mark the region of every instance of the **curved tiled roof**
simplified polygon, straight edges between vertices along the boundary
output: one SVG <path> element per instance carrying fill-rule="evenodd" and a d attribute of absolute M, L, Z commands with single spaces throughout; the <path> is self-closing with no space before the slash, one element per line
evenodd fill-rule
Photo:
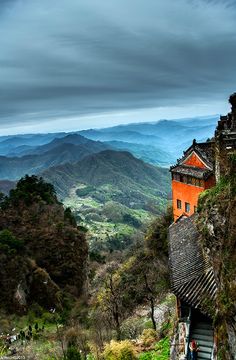
<path fill-rule="evenodd" d="M 207 258 L 204 257 L 199 241 L 199 234 L 195 222 L 197 217 L 196 213 L 190 217 L 183 217 L 178 220 L 178 222 L 172 224 L 169 229 L 169 261 L 171 277 L 171 286 L 174 294 L 191 306 L 198 309 L 205 314 L 210 316 L 209 310 L 208 308 L 209 302 L 214 303 L 217 288 L 213 270 Z"/>
<path fill-rule="evenodd" d="M 203 179 L 205 180 L 214 173 L 210 170 L 205 168 L 200 168 L 192 166 L 184 165 L 176 165 L 172 167 L 171 166 L 171 171 L 174 172 L 181 174 L 186 175 L 192 176 L 199 179 Z"/>
<path fill-rule="evenodd" d="M 204 162 L 210 170 L 213 170 L 213 158 L 214 160 L 213 151 L 213 146 L 214 142 L 210 141 L 208 142 L 198 143 L 194 140 L 192 145 L 184 152 L 184 156 L 181 158 L 179 163 L 182 164 L 187 157 L 194 151 Z"/>

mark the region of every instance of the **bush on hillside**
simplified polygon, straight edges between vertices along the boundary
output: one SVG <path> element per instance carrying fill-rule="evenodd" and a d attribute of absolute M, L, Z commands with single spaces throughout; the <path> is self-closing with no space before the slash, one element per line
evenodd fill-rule
<path fill-rule="evenodd" d="M 141 334 L 140 339 L 143 345 L 147 347 L 148 347 L 154 343 L 156 340 L 157 342 L 157 332 L 153 329 L 144 329 L 142 335 Z"/>
<path fill-rule="evenodd" d="M 74 346 L 69 346 L 67 350 L 66 349 L 65 360 L 81 360 L 81 355 L 79 350 Z"/>
<path fill-rule="evenodd" d="M 87 196 L 92 192 L 96 190 L 95 187 L 94 187 L 90 185 L 87 186 L 82 188 L 77 189 L 76 191 L 76 195 L 79 197 L 83 197 Z"/>
<path fill-rule="evenodd" d="M 146 246 L 150 253 L 156 256 L 160 255 L 160 252 L 162 252 L 166 255 L 168 255 L 168 229 L 171 224 L 173 221 L 173 211 L 172 207 L 168 207 L 166 212 L 161 216 L 158 217 L 150 226 L 145 239 L 146 241 Z"/>
<path fill-rule="evenodd" d="M 27 175 L 19 180 L 15 189 L 10 190 L 9 196 L 4 199 L 6 200 L 2 202 L 1 207 L 5 208 L 12 204 L 17 206 L 21 200 L 27 205 L 31 205 L 34 201 L 40 199 L 44 201 L 48 204 L 52 204 L 58 202 L 56 196 L 55 190 L 53 185 L 45 182 L 42 177 L 38 178 L 37 176 L 33 175 L 31 176 Z"/>
<path fill-rule="evenodd" d="M 134 346 L 131 341 L 126 340 L 122 341 L 116 341 L 112 340 L 109 344 L 106 344 L 105 349 L 103 353 L 103 356 L 105 360 L 133 360 L 137 358 L 135 352 L 135 350 Z"/>
<path fill-rule="evenodd" d="M 5 230 L 0 231 L 0 249 L 20 251 L 21 250 L 24 248 L 24 241 L 16 238 L 9 230 L 5 229 Z"/>
<path fill-rule="evenodd" d="M 130 214 L 127 213 L 123 215 L 123 222 L 136 228 L 140 228 L 142 224 L 138 219 Z"/>

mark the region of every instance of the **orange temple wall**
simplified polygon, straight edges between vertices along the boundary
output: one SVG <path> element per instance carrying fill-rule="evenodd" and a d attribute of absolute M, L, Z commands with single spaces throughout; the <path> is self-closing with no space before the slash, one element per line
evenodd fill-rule
<path fill-rule="evenodd" d="M 199 187 L 181 182 L 174 180 L 172 180 L 172 193 L 173 205 L 174 221 L 175 221 L 183 214 L 187 215 L 188 216 L 192 215 L 194 212 L 194 206 L 197 207 L 199 194 L 206 189 L 213 187 L 215 184 L 215 180 L 213 176 L 206 181 L 205 180 L 203 187 Z M 185 210 L 185 202 L 190 204 L 190 212 L 186 213 Z M 180 209 L 177 208 L 177 199 L 182 201 L 182 208 Z"/>

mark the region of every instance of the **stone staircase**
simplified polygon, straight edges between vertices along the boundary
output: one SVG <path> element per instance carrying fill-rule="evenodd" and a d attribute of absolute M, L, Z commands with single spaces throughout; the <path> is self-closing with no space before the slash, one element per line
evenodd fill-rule
<path fill-rule="evenodd" d="M 198 344 L 199 350 L 197 358 L 199 360 L 210 359 L 208 360 L 212 359 L 212 355 L 214 343 L 214 334 L 212 324 L 209 322 L 200 322 L 200 321 L 193 324 L 190 338 L 192 341 L 192 339 L 196 340 Z"/>

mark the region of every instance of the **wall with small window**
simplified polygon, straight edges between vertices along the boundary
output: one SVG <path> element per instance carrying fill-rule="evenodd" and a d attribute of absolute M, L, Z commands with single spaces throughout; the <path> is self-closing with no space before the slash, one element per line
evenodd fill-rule
<path fill-rule="evenodd" d="M 183 214 L 190 216 L 191 215 L 195 212 L 197 207 L 199 194 L 204 190 L 205 185 L 204 183 L 204 187 L 196 186 L 192 186 L 187 183 L 186 183 L 179 181 L 172 181 L 172 193 L 173 205 L 174 219 L 175 221 Z M 195 179 L 198 180 L 200 179 Z"/>
<path fill-rule="evenodd" d="M 190 203 L 186 202 L 185 203 L 185 211 L 186 213 L 190 213 Z"/>
<path fill-rule="evenodd" d="M 182 209 L 182 201 L 178 199 L 177 200 L 177 209 Z"/>

